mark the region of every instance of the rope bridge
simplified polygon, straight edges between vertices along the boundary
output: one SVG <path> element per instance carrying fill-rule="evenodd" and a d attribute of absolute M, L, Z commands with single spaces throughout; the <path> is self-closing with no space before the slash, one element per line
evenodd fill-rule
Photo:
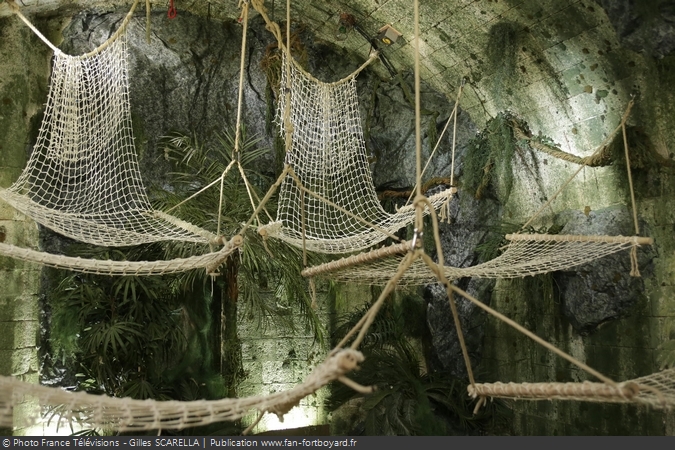
<path fill-rule="evenodd" d="M 17 426 L 14 416 L 14 405 L 26 402 L 35 402 L 51 411 L 53 421 L 63 426 L 73 422 L 91 427 L 123 431 L 168 430 L 205 425 L 216 422 L 237 420 L 252 412 L 277 414 L 281 418 L 302 399 L 335 380 L 342 381 L 350 385 L 356 385 L 344 375 L 357 368 L 363 357 L 360 352 L 349 349 L 333 351 L 303 382 L 289 390 L 272 394 L 238 398 L 226 398 L 217 400 L 179 401 L 136 400 L 128 398 L 118 398 L 79 392 L 68 392 L 60 389 L 23 382 L 11 377 L 0 377 L 0 427 Z M 22 418 L 27 423 L 35 423 L 43 413 L 39 409 L 30 417 Z"/>

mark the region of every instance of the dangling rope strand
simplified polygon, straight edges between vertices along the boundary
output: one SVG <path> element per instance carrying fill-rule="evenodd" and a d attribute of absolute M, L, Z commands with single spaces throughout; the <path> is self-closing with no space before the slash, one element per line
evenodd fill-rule
<path fill-rule="evenodd" d="M 456 142 L 457 124 L 458 108 L 463 90 L 465 79 L 463 78 L 460 84 L 457 99 L 455 105 L 454 114 L 452 145 L 451 162 L 450 183 L 454 188 L 454 172 L 455 160 Z"/>
<path fill-rule="evenodd" d="M 151 42 L 151 0 L 146 0 L 146 41 L 149 45 Z"/>
<path fill-rule="evenodd" d="M 454 165 L 455 142 L 456 128 L 456 116 L 460 99 L 461 97 L 463 86 L 463 82 L 459 88 L 456 102 L 450 115 L 447 120 L 443 129 L 422 171 L 422 177 L 423 177 L 435 154 L 441 143 L 451 121 L 455 119 L 453 132 L 452 155 L 451 165 L 452 167 L 450 180 L 450 184 L 454 185 L 453 181 Z M 416 186 L 411 191 L 411 192 L 406 203 L 410 203 L 416 191 Z"/>
<path fill-rule="evenodd" d="M 414 16 L 414 77 L 415 99 L 415 143 L 416 165 L 416 199 L 423 198 L 421 176 L 422 178 L 421 165 L 421 127 L 420 80 L 420 57 L 419 42 L 420 38 L 419 25 L 419 4 L 418 0 L 414 0 L 413 4 Z M 422 235 L 424 226 L 423 217 L 423 210 L 416 200 L 415 233 Z"/>
<path fill-rule="evenodd" d="M 454 169 L 455 163 L 456 141 L 458 107 L 463 89 L 465 79 L 461 80 L 459 91 L 455 105 L 454 114 L 453 135 L 452 140 L 451 167 L 450 183 L 451 187 L 451 192 L 446 202 L 441 209 L 441 220 L 444 220 L 449 223 L 451 218 L 450 201 L 455 193 L 457 192 L 457 188 L 454 185 Z"/>
<path fill-rule="evenodd" d="M 421 184 L 421 178 L 422 174 L 421 169 L 421 116 L 420 93 L 420 58 L 419 41 L 420 37 L 419 28 L 419 4 L 418 0 L 414 0 L 414 73 L 415 95 L 415 140 L 416 162 L 416 197 L 422 197 Z"/>
<path fill-rule="evenodd" d="M 625 122 L 622 122 L 621 127 L 625 153 L 626 167 L 628 177 L 632 208 L 635 231 L 635 235 L 638 236 L 640 232 L 639 228 L 634 190 L 630 162 L 630 158 L 628 142 L 626 131 Z M 637 245 L 633 245 L 630 252 L 631 266 L 630 275 L 634 277 L 640 277 L 639 265 L 637 255 Z"/>
<path fill-rule="evenodd" d="M 243 97 L 243 90 L 245 70 L 247 36 L 249 1 L 245 0 L 242 2 L 242 11 L 241 18 L 243 26 L 242 35 L 242 40 L 240 56 L 240 73 L 238 89 L 238 99 L 237 116 L 235 128 L 235 143 L 233 151 L 233 159 L 239 160 L 239 154 L 241 131 L 241 120 Z"/>
<path fill-rule="evenodd" d="M 475 387 L 475 380 L 470 359 L 466 345 L 462 327 L 453 293 L 450 287 L 451 282 L 446 276 L 443 269 L 444 265 L 444 257 L 442 248 L 438 223 L 438 218 L 433 208 L 430 208 L 431 221 L 434 240 L 436 248 L 438 262 L 434 263 L 430 257 L 423 252 L 420 255 L 427 266 L 436 276 L 437 280 L 441 282 L 446 288 L 449 303 L 453 317 L 465 364 L 471 385 Z M 422 201 L 430 202 L 426 198 Z"/>

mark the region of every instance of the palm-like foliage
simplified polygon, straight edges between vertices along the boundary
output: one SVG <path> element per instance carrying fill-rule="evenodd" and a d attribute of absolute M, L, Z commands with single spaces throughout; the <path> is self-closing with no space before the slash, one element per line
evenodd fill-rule
<path fill-rule="evenodd" d="M 163 190 L 157 194 L 159 208 L 167 209 L 204 188 L 220 177 L 233 158 L 237 158 L 249 182 L 250 194 L 238 169 L 234 166 L 223 180 L 222 217 L 218 218 L 218 207 L 221 197 L 218 183 L 177 208 L 172 213 L 216 233 L 220 220 L 220 233 L 228 238 L 239 232 L 242 226 L 253 214 L 252 198 L 256 206 L 273 181 L 271 176 L 253 168 L 268 153 L 267 149 L 258 147 L 261 139 L 246 137 L 245 127 L 241 132 L 239 156 L 233 153 L 235 142 L 231 133 L 226 133 L 219 138 L 219 145 L 214 148 L 208 149 L 194 138 L 180 134 L 167 138 L 164 143 L 164 156 L 174 164 L 175 170 L 172 175 L 175 187 L 173 191 Z M 304 264 L 301 251 L 277 240 L 264 241 L 254 229 L 249 229 L 245 234 L 245 240 L 237 266 L 238 290 L 246 316 L 256 318 L 261 326 L 271 317 L 284 322 L 292 328 L 294 322 L 285 314 L 286 307 L 292 307 L 302 313 L 306 319 L 306 325 L 312 330 L 319 341 L 323 341 L 323 327 L 311 305 L 307 283 L 300 274 Z M 204 272 L 190 272 L 181 279 L 186 288 L 197 282 L 206 282 Z M 175 243 L 168 250 L 173 254 L 187 254 L 195 251 L 194 247 Z M 262 221 L 271 220 L 275 213 L 275 204 L 270 200 L 260 217 Z M 319 255 L 309 255 L 311 264 L 319 262 Z"/>
<path fill-rule="evenodd" d="M 361 370 L 353 374 L 354 380 L 364 385 L 376 386 L 375 392 L 362 398 L 358 408 L 360 420 L 353 424 L 349 434 L 361 433 L 367 435 L 437 435 L 478 433 L 496 418 L 498 405 L 492 404 L 475 416 L 472 412 L 473 406 L 466 393 L 467 382 L 446 373 L 428 373 L 424 369 L 420 353 L 411 344 L 414 338 L 419 338 L 420 327 L 415 325 L 424 322 L 424 311 L 409 298 L 404 297 L 403 301 L 387 303 L 377 316 L 360 348 L 366 357 Z M 334 409 L 360 396 L 350 389 L 338 384 L 334 390 L 331 405 Z M 367 308 L 363 308 L 346 317 L 341 326 L 337 327 L 336 335 L 340 336 L 358 321 Z"/>
<path fill-rule="evenodd" d="M 90 275 L 71 275 L 63 280 L 51 296 L 52 316 L 50 341 L 53 353 L 63 360 L 74 359 L 80 370 L 76 388 L 105 393 L 111 395 L 159 399 L 176 398 L 167 387 L 167 377 L 188 347 L 188 330 L 185 325 L 184 312 L 175 296 L 167 286 L 169 280 L 157 278 L 139 278 L 133 277 L 113 278 Z"/>
<path fill-rule="evenodd" d="M 54 367 L 75 367 L 78 372 L 75 380 L 68 380 L 74 389 L 111 395 L 139 398 L 194 400 L 204 398 L 219 398 L 235 394 L 234 388 L 241 374 L 241 351 L 236 329 L 238 302 L 244 305 L 244 313 L 263 322 L 273 316 L 293 325 L 293 319 L 286 314 L 289 307 L 305 312 L 306 324 L 319 340 L 323 339 L 323 328 L 310 303 L 306 282 L 300 275 L 302 264 L 302 253 L 275 240 L 265 243 L 255 230 L 249 230 L 241 253 L 231 256 L 221 269 L 222 274 L 213 284 L 203 271 L 157 277 L 126 277 L 116 278 L 84 274 L 66 274 L 62 271 L 52 272 L 63 282 L 48 296 L 51 309 L 50 352 L 52 359 L 60 360 Z M 214 232 L 218 230 L 225 236 L 232 236 L 252 214 L 251 195 L 256 203 L 271 182 L 269 177 L 250 168 L 266 151 L 257 147 L 258 141 L 242 138 L 241 154 L 233 155 L 234 139 L 226 133 L 217 147 L 208 150 L 191 137 L 176 135 L 166 140 L 165 155 L 175 166 L 172 187 L 156 190 L 155 197 L 159 208 L 165 209 L 180 202 L 221 176 L 233 157 L 237 158 L 251 185 L 248 191 L 237 166 L 223 179 L 222 216 L 217 215 L 221 198 L 218 187 L 209 189 L 177 208 L 174 214 Z M 149 260 L 189 255 L 210 250 L 205 245 L 173 243 L 157 243 L 119 250 L 70 243 L 70 252 L 90 258 L 121 260 Z M 228 324 L 215 323 L 222 317 L 227 317 Z"/>

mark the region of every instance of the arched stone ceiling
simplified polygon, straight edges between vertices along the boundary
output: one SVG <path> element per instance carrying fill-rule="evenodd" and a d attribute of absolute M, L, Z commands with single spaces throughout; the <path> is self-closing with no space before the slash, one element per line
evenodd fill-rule
<path fill-rule="evenodd" d="M 528 120 L 534 132 L 541 132 L 568 146 L 568 150 L 582 154 L 590 152 L 618 122 L 645 69 L 640 60 L 643 56 L 621 46 L 615 30 L 601 5 L 591 0 L 420 0 L 421 78 L 454 101 L 460 80 L 467 80 L 460 105 L 479 126 L 499 111 L 508 109 Z M 412 70 L 414 58 L 413 39 L 413 8 L 411 0 L 291 0 L 291 18 L 309 27 L 318 38 L 366 57 L 371 45 L 358 32 L 351 32 L 345 41 L 336 41 L 335 34 L 340 13 L 351 13 L 365 34 L 374 36 L 380 27 L 388 23 L 403 34 L 399 41 L 381 50 L 396 71 Z M 130 5 L 130 0 L 18 0 L 19 5 L 26 14 L 66 14 L 85 8 L 116 8 Z M 177 9 L 218 19 L 239 17 L 236 0 L 175 0 Z M 267 0 L 266 5 L 270 15 L 277 21 L 285 20 L 287 3 L 282 0 Z M 5 0 L 0 0 L 0 16 L 12 14 Z M 153 2 L 153 9 L 166 9 L 168 2 Z M 375 68 L 384 76 L 388 76 L 386 68 L 380 63 Z M 628 5 L 632 2 L 614 2 L 612 8 L 616 11 L 618 3 Z"/>

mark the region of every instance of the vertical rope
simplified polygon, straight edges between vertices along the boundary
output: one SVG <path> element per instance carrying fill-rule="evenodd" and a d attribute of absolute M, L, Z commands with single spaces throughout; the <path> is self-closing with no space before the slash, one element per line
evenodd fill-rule
<path fill-rule="evenodd" d="M 240 58 L 240 73 L 238 91 L 238 101 L 237 116 L 235 128 L 236 132 L 235 137 L 235 144 L 233 152 L 233 159 L 239 160 L 239 153 L 241 130 L 241 120 L 243 97 L 243 91 L 245 68 L 246 55 L 247 35 L 248 18 L 249 4 L 249 0 L 244 0 L 241 19 L 243 24 L 242 39 Z"/>
<path fill-rule="evenodd" d="M 454 171 L 455 161 L 456 143 L 457 121 L 458 112 L 458 108 L 463 90 L 464 80 L 460 83 L 459 90 L 453 113 L 454 113 L 453 132 L 451 152 L 451 164 L 450 183 L 454 188 Z"/>
<path fill-rule="evenodd" d="M 239 167 L 240 171 L 243 176 L 243 171 L 239 162 L 240 160 L 239 147 L 241 127 L 241 118 L 243 94 L 243 84 L 245 67 L 246 51 L 246 45 L 248 17 L 249 0 L 243 0 L 239 6 L 243 8 L 241 17 L 243 22 L 242 39 L 242 43 L 240 55 L 240 73 L 238 91 L 238 100 L 237 117 L 235 127 L 235 141 L 232 156 L 232 161 L 236 163 Z M 217 235 L 220 235 L 222 216 L 222 206 L 224 195 L 224 182 L 225 176 L 230 166 L 221 175 L 219 202 L 217 224 Z M 257 211 L 252 199 L 251 201 L 254 211 Z M 254 217 L 257 217 L 257 213 L 254 212 Z M 247 192 L 248 190 L 248 185 L 246 182 Z"/>
<path fill-rule="evenodd" d="M 440 238 L 440 231 L 438 225 L 438 218 L 428 199 L 425 201 L 429 203 L 431 220 L 433 235 L 435 242 L 438 262 L 434 263 L 428 255 L 422 253 L 421 257 L 429 269 L 434 273 L 436 277 L 446 288 L 449 303 L 453 317 L 465 364 L 471 385 L 475 387 L 475 380 L 471 363 L 465 341 L 463 331 L 456 306 L 456 303 L 451 288 L 451 283 L 446 276 L 443 269 L 444 265 L 444 260 Z"/>
<path fill-rule="evenodd" d="M 224 186 L 224 182 L 225 176 L 227 172 L 227 168 L 223 173 L 220 178 L 220 190 L 218 210 L 217 223 L 217 228 L 216 235 L 220 237 L 221 223 L 222 215 L 222 211 L 224 192 L 223 193 Z"/>
<path fill-rule="evenodd" d="M 630 162 L 630 158 L 628 142 L 626 132 L 625 122 L 622 122 L 622 134 L 624 145 L 626 165 L 628 177 L 632 208 L 635 231 L 635 235 L 638 236 L 640 232 L 639 229 L 636 204 L 633 183 Z M 637 255 L 637 245 L 633 245 L 630 252 L 631 266 L 630 276 L 639 277 L 641 276 L 639 271 Z"/>
<path fill-rule="evenodd" d="M 416 196 L 422 196 L 421 183 L 421 118 L 420 95 L 420 62 L 419 39 L 419 4 L 418 0 L 414 0 L 414 39 L 415 43 L 414 48 L 414 71 L 415 105 L 415 123 L 416 131 L 415 135 L 416 167 Z"/>
<path fill-rule="evenodd" d="M 456 142 L 458 107 L 463 90 L 464 80 L 462 80 L 455 105 L 454 112 L 453 132 L 451 152 L 451 170 L 450 177 L 451 195 L 448 197 L 441 210 L 441 219 L 443 219 L 449 224 L 451 215 L 450 206 L 450 202 L 456 190 L 454 183 L 454 170 L 455 164 Z"/>
<path fill-rule="evenodd" d="M 146 0 L 146 41 L 149 45 L 151 42 L 151 0 Z"/>
<path fill-rule="evenodd" d="M 421 234 L 423 230 L 423 210 L 417 199 L 422 198 L 421 165 L 421 117 L 420 94 L 420 58 L 419 41 L 420 37 L 419 24 L 419 0 L 414 0 L 414 50 L 414 77 L 415 99 L 415 142 L 416 162 L 416 209 L 415 232 Z"/>
<path fill-rule="evenodd" d="M 422 178 L 430 164 L 432 159 L 440 145 L 450 123 L 455 117 L 457 113 L 458 108 L 459 100 L 461 96 L 463 85 L 461 85 L 458 92 L 457 100 L 453 109 L 447 120 L 443 129 L 422 171 Z M 416 186 L 411 191 L 406 203 L 410 203 L 410 202 L 415 194 Z M 453 149 L 453 155 L 452 163 L 454 166 L 454 146 Z M 456 130 L 456 119 L 454 125 Z M 454 132 L 453 134 L 453 143 L 454 141 Z M 453 184 L 452 179 L 451 180 L 451 184 Z"/>
<path fill-rule="evenodd" d="M 634 225 L 635 229 L 635 234 L 639 235 L 640 232 L 639 229 L 637 213 L 635 197 L 630 163 L 629 149 L 628 144 L 626 133 L 625 122 L 622 122 L 622 132 L 624 144 L 625 155 L 627 172 L 633 212 Z"/>

